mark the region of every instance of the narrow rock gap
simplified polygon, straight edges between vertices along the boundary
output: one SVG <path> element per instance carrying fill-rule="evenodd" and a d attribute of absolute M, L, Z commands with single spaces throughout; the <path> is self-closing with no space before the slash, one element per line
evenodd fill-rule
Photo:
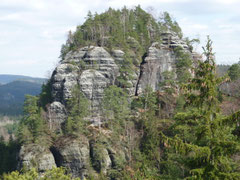
<path fill-rule="evenodd" d="M 147 56 L 147 52 L 143 54 L 145 55 L 142 56 L 142 61 L 139 68 L 140 72 L 138 78 L 135 89 L 135 96 L 138 96 L 138 93 L 139 83 L 143 73 L 142 66 L 142 65 L 146 63 L 145 60 L 145 59 Z"/>
<path fill-rule="evenodd" d="M 50 150 L 53 155 L 55 162 L 56 166 L 59 167 L 62 165 L 63 159 L 62 155 L 60 153 L 56 147 L 52 146 L 51 148 L 50 146 Z"/>

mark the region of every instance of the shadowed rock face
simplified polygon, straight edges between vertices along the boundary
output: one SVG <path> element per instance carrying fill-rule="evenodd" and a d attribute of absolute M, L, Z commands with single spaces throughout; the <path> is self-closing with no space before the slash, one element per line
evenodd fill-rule
<path fill-rule="evenodd" d="M 141 66 L 141 70 L 138 84 L 136 92 L 136 94 L 141 94 L 143 91 L 147 86 L 151 87 L 154 91 L 159 90 L 159 83 L 163 80 L 162 73 L 166 71 L 175 71 L 174 66 L 175 68 L 175 57 L 173 51 L 162 47 L 161 48 L 159 43 L 153 43 L 151 47 L 149 48 L 146 56 Z"/>
<path fill-rule="evenodd" d="M 76 137 L 72 137 L 68 136 L 58 138 L 53 145 L 49 148 L 45 147 L 35 144 L 28 144 L 22 146 L 18 157 L 18 169 L 24 168 L 30 169 L 36 166 L 38 170 L 41 174 L 54 167 L 65 167 L 68 171 L 74 177 L 79 177 L 83 179 L 89 176 L 89 174 L 100 173 L 106 174 L 110 170 L 117 167 L 120 163 L 125 163 L 127 158 L 124 151 L 124 147 L 118 148 L 111 147 L 107 142 L 98 143 L 90 140 L 84 136 Z"/>
<path fill-rule="evenodd" d="M 88 139 L 84 137 L 80 137 L 82 138 L 75 139 L 67 138 L 58 140 L 62 142 L 54 147 L 50 148 L 54 156 L 56 163 L 58 167 L 62 166 L 68 168 L 71 173 L 74 177 L 81 177 L 83 178 L 87 172 L 86 172 L 89 167 L 90 167 L 89 146 Z"/>

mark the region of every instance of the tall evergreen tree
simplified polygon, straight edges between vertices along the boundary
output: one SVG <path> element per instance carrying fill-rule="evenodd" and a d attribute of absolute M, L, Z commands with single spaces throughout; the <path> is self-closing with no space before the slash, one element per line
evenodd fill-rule
<path fill-rule="evenodd" d="M 88 121 L 85 119 L 89 114 L 89 104 L 88 100 L 82 92 L 79 85 L 77 85 L 73 88 L 72 93 L 72 97 L 68 100 L 67 104 L 68 112 L 69 112 L 67 120 L 65 126 L 65 133 L 68 134 L 78 134 L 79 132 L 84 133 L 86 132 L 86 126 Z"/>
<path fill-rule="evenodd" d="M 114 85 L 113 85 L 111 86 L 110 86 L 104 90 L 104 97 L 102 101 L 102 105 L 103 109 L 102 108 L 103 113 L 107 120 L 107 124 L 109 124 L 112 131 L 113 130 L 113 126 L 114 127 L 118 128 L 114 130 L 118 130 L 124 127 L 124 122 L 127 118 L 130 112 L 129 109 L 129 105 L 127 93 L 121 88 L 118 87 Z"/>
<path fill-rule="evenodd" d="M 236 136 L 232 133 L 237 124 L 231 123 L 227 123 L 227 120 L 220 113 L 219 101 L 217 97 L 218 93 L 217 88 L 219 84 L 223 81 L 223 78 L 217 78 L 216 73 L 216 67 L 212 50 L 212 41 L 208 38 L 207 44 L 204 50 L 204 55 L 206 56 L 206 60 L 202 62 L 200 61 L 194 78 L 192 79 L 190 83 L 184 86 L 185 94 L 187 101 L 185 104 L 189 111 L 187 112 L 178 113 L 175 117 L 176 123 L 174 128 L 176 133 L 175 138 L 169 138 L 162 134 L 162 138 L 167 145 L 174 148 L 182 155 L 182 162 L 189 171 L 183 175 L 189 179 L 240 179 L 240 174 L 238 169 L 231 156 L 239 151 L 239 143 Z"/>
<path fill-rule="evenodd" d="M 39 97 L 36 96 L 26 95 L 24 103 L 24 115 L 21 121 L 20 122 L 18 133 L 18 138 L 23 142 L 31 142 L 31 141 L 35 142 L 40 138 L 44 137 L 45 132 L 46 128 L 46 124 L 44 120 L 41 115 L 42 110 L 39 105 Z"/>

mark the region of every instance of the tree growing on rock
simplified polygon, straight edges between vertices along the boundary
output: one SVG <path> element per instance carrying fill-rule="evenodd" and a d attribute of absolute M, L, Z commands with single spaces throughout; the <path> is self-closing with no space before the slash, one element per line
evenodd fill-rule
<path fill-rule="evenodd" d="M 124 127 L 124 122 L 127 118 L 128 117 L 130 112 L 129 107 L 128 97 L 126 93 L 123 89 L 118 87 L 114 85 L 113 85 L 111 86 L 110 86 L 104 90 L 104 96 L 102 102 L 102 109 L 104 117 L 108 120 L 107 121 L 106 123 L 109 124 L 111 130 L 115 129 L 113 128 L 115 127 L 117 128 Z"/>
<path fill-rule="evenodd" d="M 86 126 L 88 123 L 89 122 L 85 119 L 89 114 L 89 104 L 88 100 L 83 93 L 79 85 L 76 85 L 73 89 L 71 95 L 72 93 L 72 97 L 68 100 L 67 105 L 68 113 L 69 111 L 67 120 L 65 124 L 65 133 L 67 134 L 71 134 L 86 133 Z"/>

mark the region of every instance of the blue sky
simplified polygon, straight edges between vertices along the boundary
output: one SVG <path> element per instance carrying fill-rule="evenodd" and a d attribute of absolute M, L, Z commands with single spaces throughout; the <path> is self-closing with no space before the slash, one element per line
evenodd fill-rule
<path fill-rule="evenodd" d="M 209 35 L 214 44 L 213 48 L 216 53 L 216 60 L 218 64 L 232 64 L 238 62 L 240 57 L 240 0 L 146 0 L 92 0 L 90 1 L 82 0 L 0 0 L 0 74 L 11 74 L 28 75 L 38 77 L 49 77 L 51 72 L 58 63 L 61 46 L 66 40 L 68 30 L 74 30 L 76 26 L 83 23 L 88 11 L 101 13 L 111 7 L 116 8 L 120 8 L 125 5 L 130 8 L 140 4 L 142 8 L 148 11 L 151 6 L 154 10 L 151 12 L 157 17 L 162 11 L 168 11 L 177 21 L 181 27 L 185 36 L 192 38 L 200 38 L 201 44 L 195 48 L 201 53 L 201 46 L 205 45 L 206 36 Z"/>

